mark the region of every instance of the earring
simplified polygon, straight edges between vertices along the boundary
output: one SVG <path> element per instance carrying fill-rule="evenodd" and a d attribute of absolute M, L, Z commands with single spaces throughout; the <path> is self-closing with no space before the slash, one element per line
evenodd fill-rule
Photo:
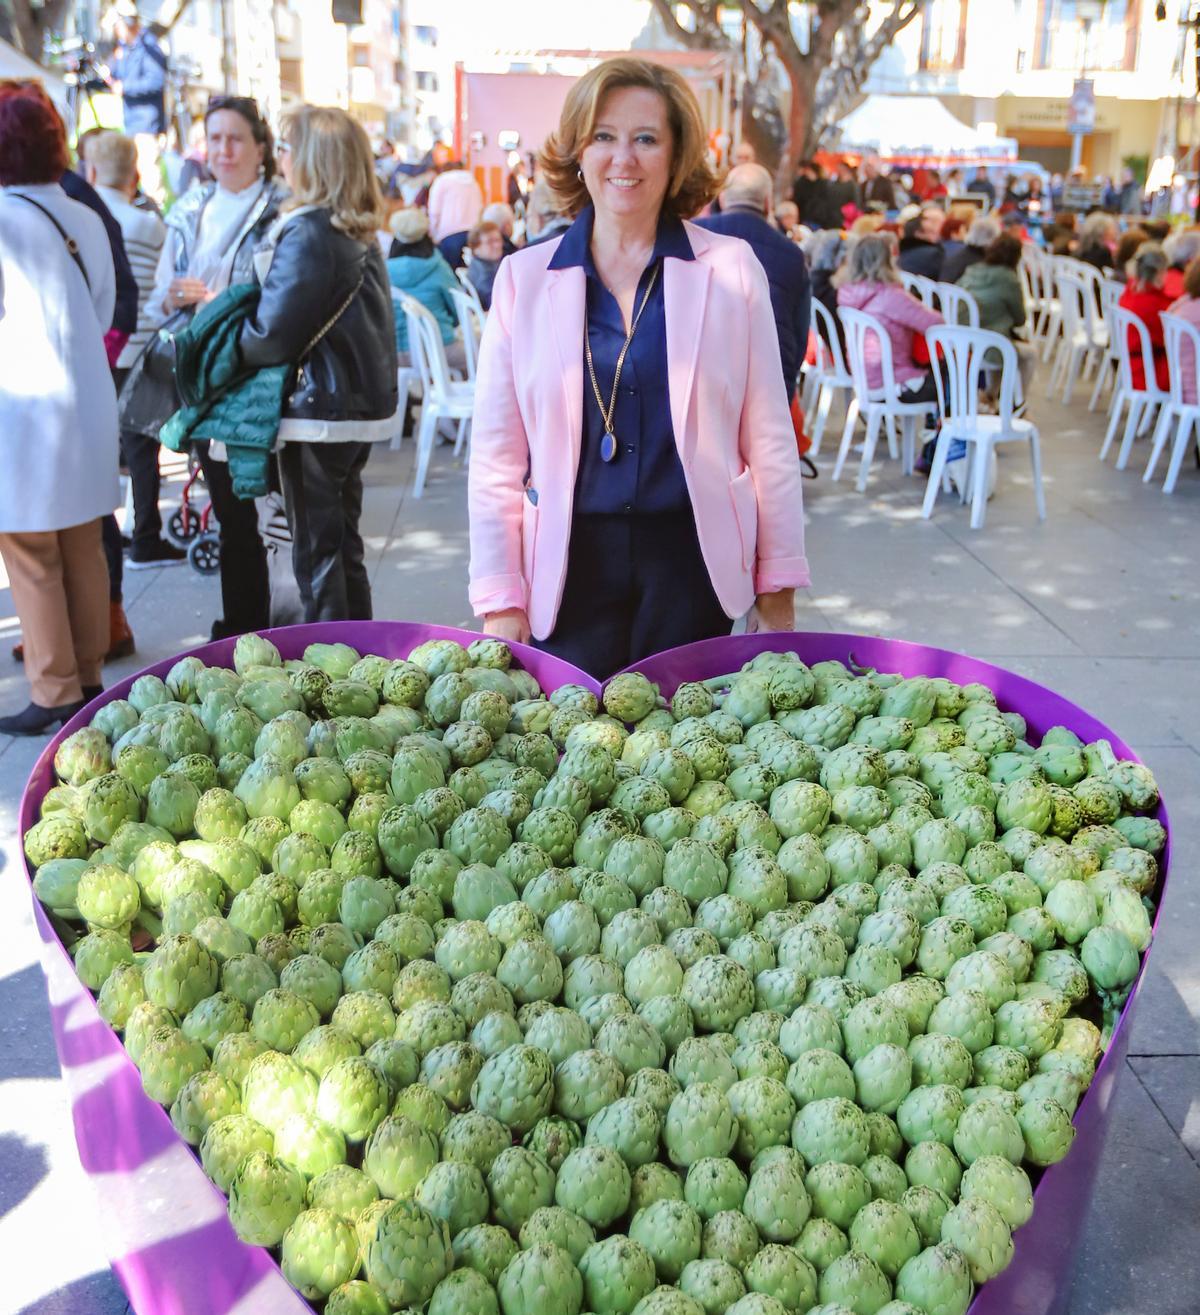
<path fill-rule="evenodd" d="M 580 167 L 577 171 L 577 178 L 580 182 L 584 182 L 584 176 Z"/>

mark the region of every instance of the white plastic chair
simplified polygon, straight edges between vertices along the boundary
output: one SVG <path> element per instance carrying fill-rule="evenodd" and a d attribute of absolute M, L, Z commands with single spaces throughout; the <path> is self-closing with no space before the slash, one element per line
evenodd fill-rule
<path fill-rule="evenodd" d="M 397 413 L 397 427 L 389 443 L 389 449 L 393 451 L 400 449 L 404 434 L 404 424 L 407 411 L 407 403 L 414 385 L 419 385 L 420 379 L 417 369 L 413 366 L 397 365 L 397 381 L 399 401 Z M 405 314 L 403 301 L 404 295 L 399 289 L 392 287 L 391 292 L 394 315 L 398 317 Z"/>
<path fill-rule="evenodd" d="M 1062 325 L 1062 310 L 1057 279 L 1061 260 L 1040 252 L 1034 259 L 1032 268 L 1041 290 L 1039 299 L 1041 312 L 1034 341 L 1041 343 L 1043 363 L 1048 363 L 1055 350 Z"/>
<path fill-rule="evenodd" d="M 1095 382 L 1088 409 L 1093 412 L 1097 407 L 1104 388 L 1111 383 L 1115 384 L 1118 372 L 1118 358 L 1117 333 L 1114 325 L 1112 312 L 1117 306 L 1125 285 L 1115 279 L 1100 279 L 1096 286 L 1099 295 L 1100 313 L 1105 326 L 1106 338 L 1104 350 L 1097 369 Z"/>
<path fill-rule="evenodd" d="M 902 472 L 910 475 L 914 469 L 916 436 L 920 420 L 932 410 L 930 402 L 904 401 L 902 392 L 896 380 L 890 339 L 881 321 L 870 314 L 848 308 L 839 308 L 839 316 L 845 328 L 847 361 L 854 386 L 854 407 L 847 417 L 832 478 L 838 480 L 849 452 L 857 416 L 861 413 L 866 423 L 866 432 L 856 487 L 859 492 L 864 492 L 881 426 L 886 428 L 890 450 L 895 456 L 893 423 L 899 420 L 902 436 Z M 882 386 L 872 389 L 868 383 L 864 348 L 869 334 L 878 338 Z"/>
<path fill-rule="evenodd" d="M 901 283 L 907 291 L 929 308 L 936 309 L 937 291 L 938 286 L 935 281 L 927 277 L 902 270 L 898 270 Z"/>
<path fill-rule="evenodd" d="M 473 410 L 475 389 L 472 381 L 451 380 L 439 323 L 427 308 L 406 293 L 401 295 L 407 320 L 409 349 L 421 379 L 423 398 L 417 436 L 417 459 L 413 490 L 414 497 L 422 497 L 438 421 L 444 417 L 459 421 L 455 450 L 456 457 L 462 449 Z"/>
<path fill-rule="evenodd" d="M 1152 479 L 1156 465 L 1174 427 L 1173 447 L 1163 488 L 1164 493 L 1173 493 L 1189 441 L 1200 441 L 1200 404 L 1185 402 L 1183 392 L 1183 380 L 1190 376 L 1193 394 L 1200 399 L 1200 331 L 1192 324 L 1176 315 L 1166 313 L 1161 316 L 1169 371 L 1169 397 L 1162 405 L 1154 434 L 1152 449 L 1142 481 L 1147 483 Z M 1191 345 L 1192 361 L 1185 360 L 1184 345 Z"/>
<path fill-rule="evenodd" d="M 1120 470 L 1125 469 L 1135 436 L 1145 431 L 1154 412 L 1159 405 L 1169 400 L 1169 394 L 1158 387 L 1152 347 L 1148 328 L 1140 318 L 1125 308 L 1118 306 L 1113 310 L 1113 321 L 1117 336 L 1118 364 L 1118 384 L 1100 458 L 1105 459 L 1114 439 L 1123 407 L 1129 407 L 1116 466 Z M 1143 365 L 1145 388 L 1134 388 L 1131 365 L 1133 350 L 1129 344 L 1130 333 L 1135 333 Z"/>
<path fill-rule="evenodd" d="M 952 283 L 938 282 L 935 286 L 941 313 L 949 325 L 963 324 L 973 328 L 979 328 L 980 316 L 978 302 L 971 292 Z"/>
<path fill-rule="evenodd" d="M 816 456 L 819 452 L 834 397 L 839 392 L 845 393 L 848 419 L 852 410 L 855 417 L 858 413 L 854 393 L 854 383 L 845 363 L 836 323 L 825 305 L 814 298 L 812 308 L 817 323 L 817 363 L 806 376 L 804 414 L 814 416 L 811 432 L 811 455 Z"/>
<path fill-rule="evenodd" d="M 1092 291 L 1091 280 L 1061 266 L 1056 276 L 1061 307 L 1062 329 L 1047 390 L 1051 396 L 1059 386 L 1063 388 L 1063 405 L 1070 403 L 1076 380 L 1084 377 L 1093 363 L 1097 366 L 1107 345 L 1107 334 L 1097 320 L 1096 302 Z"/>
<path fill-rule="evenodd" d="M 471 281 L 466 268 L 460 267 L 454 271 L 463 289 L 478 309 L 482 316 L 485 312 L 477 289 Z"/>
<path fill-rule="evenodd" d="M 1013 415 L 1018 379 L 1018 362 L 1014 344 L 1000 333 L 974 328 L 944 325 L 926 331 L 932 355 L 940 348 L 946 365 L 947 383 L 943 382 L 941 371 L 934 371 L 942 420 L 922 508 L 923 517 L 930 518 L 940 488 L 951 443 L 958 438 L 967 444 L 971 470 L 968 486 L 972 505 L 970 528 L 979 529 L 985 520 L 990 466 L 994 449 L 1001 443 L 1023 442 L 1029 444 L 1038 519 L 1046 519 L 1038 428 L 1031 422 Z M 996 351 L 1001 361 L 997 414 L 980 414 L 979 402 L 984 373 L 995 366 L 986 359 Z"/>
<path fill-rule="evenodd" d="M 472 299 L 463 289 L 452 289 L 449 294 L 455 306 L 464 345 L 464 350 L 467 368 L 467 380 L 474 382 L 477 370 L 479 348 L 487 314 L 482 309 L 478 298 Z"/>

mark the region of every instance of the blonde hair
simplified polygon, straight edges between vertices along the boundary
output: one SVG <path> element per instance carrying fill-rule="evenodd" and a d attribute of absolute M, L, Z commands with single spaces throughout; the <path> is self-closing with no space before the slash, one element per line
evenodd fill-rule
<path fill-rule="evenodd" d="M 89 141 L 86 156 L 88 165 L 94 170 L 96 183 L 102 186 L 121 189 L 126 187 L 137 174 L 137 149 L 133 140 L 121 133 L 113 131 L 102 131 Z"/>
<path fill-rule="evenodd" d="M 580 174 L 579 156 L 591 137 L 602 103 L 611 91 L 627 87 L 642 88 L 655 92 L 663 99 L 674 145 L 671 176 L 663 206 L 665 211 L 683 219 L 694 215 L 717 194 L 720 182 L 708 164 L 706 130 L 695 94 L 681 75 L 673 69 L 638 58 L 623 56 L 606 60 L 582 76 L 567 93 L 558 128 L 547 137 L 538 160 L 543 175 L 559 198 L 562 213 L 574 218 L 591 200 Z"/>
<path fill-rule="evenodd" d="M 865 236 L 878 232 L 884 221 L 882 215 L 872 213 L 859 215 L 854 221 L 849 230 L 853 236 Z"/>
<path fill-rule="evenodd" d="M 332 226 L 363 243 L 371 240 L 384 223 L 386 212 L 374 167 L 374 157 L 367 134 L 361 124 L 340 108 L 304 105 L 284 116 L 282 136 L 292 154 L 292 193 L 281 209 L 286 211 L 308 205 L 332 210 Z"/>

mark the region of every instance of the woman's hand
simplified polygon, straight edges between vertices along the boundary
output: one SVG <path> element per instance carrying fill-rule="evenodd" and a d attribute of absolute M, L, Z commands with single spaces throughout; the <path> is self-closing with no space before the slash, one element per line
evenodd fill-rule
<path fill-rule="evenodd" d="M 164 303 L 166 311 L 173 312 L 210 299 L 209 289 L 203 280 L 192 278 L 182 277 L 171 280 Z"/>
<path fill-rule="evenodd" d="M 747 633 L 790 631 L 795 628 L 794 605 L 794 589 L 784 589 L 775 592 L 759 594 L 748 619 Z"/>
<path fill-rule="evenodd" d="M 530 626 L 526 612 L 522 609 L 513 608 L 487 614 L 484 619 L 483 632 L 508 642 L 529 643 L 531 636 Z"/>

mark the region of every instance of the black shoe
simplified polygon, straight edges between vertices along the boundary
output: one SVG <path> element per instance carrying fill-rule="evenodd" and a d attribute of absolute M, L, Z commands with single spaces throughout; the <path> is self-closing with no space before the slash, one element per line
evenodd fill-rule
<path fill-rule="evenodd" d="M 165 566 L 179 565 L 187 561 L 187 552 L 160 538 L 144 545 L 135 545 L 130 551 L 127 562 L 128 569 L 135 570 L 148 569 Z"/>
<path fill-rule="evenodd" d="M 215 642 L 240 635 L 242 632 L 230 626 L 222 619 L 217 619 L 212 624 L 210 632 L 210 642 Z"/>
<path fill-rule="evenodd" d="M 812 480 L 818 478 L 819 473 L 813 461 L 806 454 L 801 454 L 799 458 L 802 466 L 802 478 Z"/>
<path fill-rule="evenodd" d="M 21 713 L 0 719 L 0 733 L 15 736 L 34 736 L 46 733 L 73 717 L 84 705 L 84 700 L 48 708 L 32 702 Z"/>

